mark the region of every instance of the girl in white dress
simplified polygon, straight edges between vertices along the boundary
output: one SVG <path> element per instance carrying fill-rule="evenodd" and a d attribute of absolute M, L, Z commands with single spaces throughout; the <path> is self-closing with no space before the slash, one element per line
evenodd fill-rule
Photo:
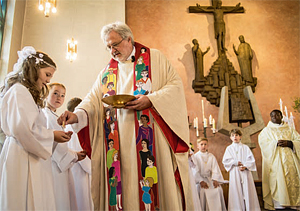
<path fill-rule="evenodd" d="M 77 210 L 77 204 L 75 192 L 74 181 L 70 168 L 74 165 L 75 162 L 80 161 L 85 158 L 86 154 L 85 152 L 76 152 L 68 148 L 68 143 L 57 143 L 53 145 L 52 164 L 52 170 L 54 181 L 54 188 L 56 203 L 57 210 Z M 49 94 L 46 100 L 46 106 L 43 111 L 47 119 L 47 128 L 50 129 L 60 130 L 64 130 L 63 126 L 58 125 L 57 121 L 58 115 L 55 113 L 57 109 L 63 105 L 65 97 L 66 89 L 64 85 L 59 83 L 52 83 L 48 85 L 49 89 Z"/>
<path fill-rule="evenodd" d="M 50 130 L 46 128 L 46 119 L 41 109 L 43 106 L 43 101 L 46 97 L 48 93 L 47 84 L 53 76 L 56 66 L 52 59 L 46 54 L 41 52 L 37 52 L 33 47 L 24 47 L 22 51 L 18 51 L 19 58 L 12 71 L 6 76 L 4 85 L 1 89 L 1 104 L 0 117 L 1 128 L 6 136 L 6 139 L 0 157 L 0 210 L 56 210 L 53 186 L 53 180 L 51 168 L 51 158 L 53 142 L 64 142 L 69 141 L 72 132 Z"/>

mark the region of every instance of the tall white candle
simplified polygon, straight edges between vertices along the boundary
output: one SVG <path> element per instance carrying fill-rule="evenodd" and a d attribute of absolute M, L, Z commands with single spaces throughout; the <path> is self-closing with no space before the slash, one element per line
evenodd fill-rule
<path fill-rule="evenodd" d="M 286 117 L 288 120 L 288 114 L 287 107 L 285 105 L 285 111 Z"/>
<path fill-rule="evenodd" d="M 198 117 L 196 117 L 196 127 L 198 130 Z"/>
<path fill-rule="evenodd" d="M 212 120 L 213 128 L 214 129 L 216 129 L 215 124 L 215 119 Z"/>
<path fill-rule="evenodd" d="M 204 106 L 204 101 L 202 99 L 202 110 L 203 120 L 203 122 L 205 117 Z"/>
<path fill-rule="evenodd" d="M 199 137 L 199 131 L 197 127 L 196 130 L 196 136 Z"/>
<path fill-rule="evenodd" d="M 279 103 L 280 107 L 280 111 L 283 112 L 282 107 L 282 101 L 280 97 L 280 102 Z"/>
<path fill-rule="evenodd" d="M 290 119 L 289 123 L 290 121 L 290 126 L 295 129 L 294 119 L 296 118 L 292 115 L 292 112 L 290 112 Z"/>
<path fill-rule="evenodd" d="M 196 127 L 196 118 L 194 118 L 193 123 L 195 129 Z"/>
<path fill-rule="evenodd" d="M 212 120 L 212 116 L 210 114 L 209 119 L 209 124 L 212 125 L 213 124 Z"/>

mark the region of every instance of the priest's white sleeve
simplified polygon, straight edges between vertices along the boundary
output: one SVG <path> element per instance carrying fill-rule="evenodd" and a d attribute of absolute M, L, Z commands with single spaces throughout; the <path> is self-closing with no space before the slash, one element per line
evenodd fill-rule
<path fill-rule="evenodd" d="M 77 133 L 82 129 L 88 125 L 88 117 L 86 112 L 82 109 L 76 109 L 74 113 L 76 114 L 78 119 L 78 123 L 75 123 L 71 125 L 74 132 Z"/>

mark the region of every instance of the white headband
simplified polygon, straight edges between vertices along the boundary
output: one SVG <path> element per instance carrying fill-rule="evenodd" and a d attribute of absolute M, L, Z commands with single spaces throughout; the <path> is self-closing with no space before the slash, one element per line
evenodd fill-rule
<path fill-rule="evenodd" d="M 27 46 L 22 49 L 22 50 L 17 52 L 19 57 L 17 63 L 14 64 L 13 71 L 12 70 L 13 74 L 15 74 L 21 72 L 22 69 L 21 68 L 23 64 L 23 62 L 28 58 L 32 58 L 33 56 L 36 60 L 36 64 L 38 64 L 42 62 L 55 69 L 56 69 L 56 67 L 50 64 L 43 59 L 44 54 L 40 53 L 37 58 L 36 54 L 36 50 L 31 46 Z"/>

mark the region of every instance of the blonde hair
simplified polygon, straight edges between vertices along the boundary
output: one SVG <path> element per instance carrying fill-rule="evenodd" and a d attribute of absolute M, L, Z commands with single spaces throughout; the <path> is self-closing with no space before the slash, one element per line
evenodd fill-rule
<path fill-rule="evenodd" d="M 53 83 L 51 83 L 47 85 L 50 91 L 54 86 L 59 86 L 66 90 L 66 88 L 63 84 L 55 82 Z"/>
<path fill-rule="evenodd" d="M 201 137 L 197 139 L 197 143 L 200 143 L 202 141 L 207 141 L 208 143 L 208 139 L 204 137 Z"/>

